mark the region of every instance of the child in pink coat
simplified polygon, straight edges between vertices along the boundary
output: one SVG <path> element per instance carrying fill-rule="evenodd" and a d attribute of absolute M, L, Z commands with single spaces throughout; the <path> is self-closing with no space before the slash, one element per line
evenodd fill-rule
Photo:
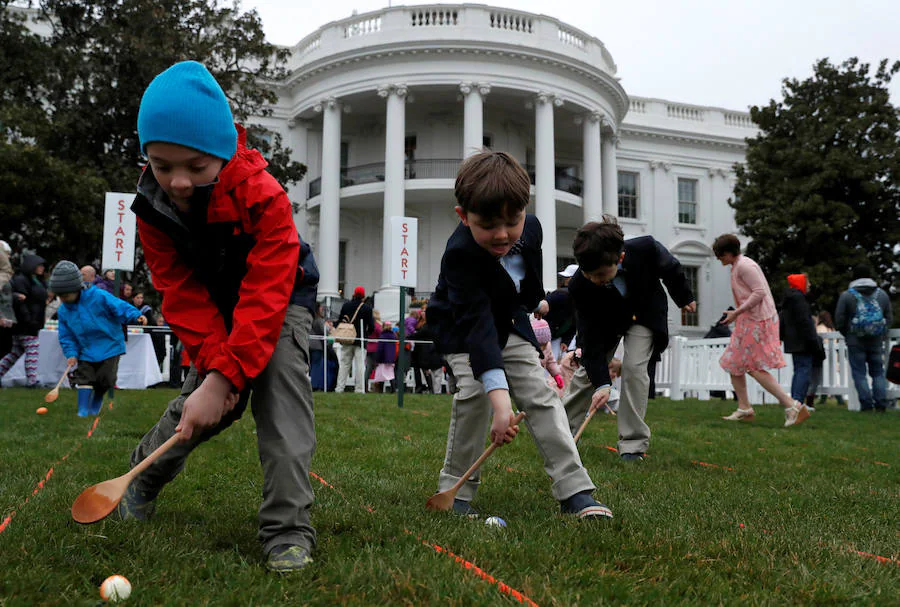
<path fill-rule="evenodd" d="M 547 382 L 558 391 L 562 395 L 565 384 L 562 375 L 562 369 L 553 354 L 551 344 L 551 331 L 549 325 L 546 320 L 532 320 L 531 325 L 543 354 L 542 365 L 552 377 L 553 381 Z"/>

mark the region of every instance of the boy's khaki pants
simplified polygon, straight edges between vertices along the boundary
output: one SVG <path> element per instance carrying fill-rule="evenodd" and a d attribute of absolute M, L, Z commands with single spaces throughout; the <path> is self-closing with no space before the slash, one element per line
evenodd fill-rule
<path fill-rule="evenodd" d="M 289 305 L 276 348 L 266 368 L 241 395 L 239 402 L 216 426 L 196 434 L 186 443 L 179 443 L 162 456 L 134 481 L 138 489 L 156 494 L 183 469 L 187 457 L 199 444 L 215 436 L 242 416 L 249 399 L 255 421 L 259 456 L 264 476 L 263 501 L 259 511 L 259 526 L 258 539 L 262 542 L 264 554 L 279 544 L 301 545 L 312 551 L 316 546 L 316 532 L 310 524 L 309 510 L 314 498 L 309 476 L 310 463 L 316 446 L 312 391 L 308 373 L 308 337 L 313 315 L 305 307 Z M 130 457 L 132 468 L 174 434 L 180 419 L 185 400 L 202 382 L 193 365 L 178 397 L 171 401 L 161 419 L 143 438 Z M 203 504 L 206 500 L 199 499 L 196 504 Z"/>
<path fill-rule="evenodd" d="M 563 500 L 581 491 L 595 489 L 594 485 L 582 464 L 557 393 L 546 382 L 546 373 L 540 363 L 537 351 L 531 343 L 512 333 L 502 354 L 511 397 L 518 409 L 527 413 L 525 423 L 544 461 L 544 469 L 552 480 L 552 494 L 558 500 Z M 481 382 L 473 376 L 468 354 L 451 354 L 446 357 L 456 378 L 458 390 L 453 399 L 444 466 L 440 473 L 438 491 L 449 490 L 484 451 L 489 432 L 492 407 Z M 480 470 L 475 472 L 457 493 L 457 499 L 471 502 L 480 483 Z M 515 441 L 504 448 L 514 448 Z"/>
<path fill-rule="evenodd" d="M 646 413 L 649 391 L 648 365 L 653 349 L 653 330 L 641 325 L 633 325 L 624 336 L 624 352 L 622 366 L 622 387 L 619 405 L 617 411 L 617 419 L 619 439 L 617 447 L 619 453 L 644 453 L 648 450 L 651 432 L 644 420 Z M 575 432 L 582 422 L 589 409 L 595 388 L 592 384 L 583 366 L 579 366 L 567 388 L 563 401 L 571 434 Z M 615 347 L 606 353 L 607 362 L 611 361 L 615 352 Z"/>

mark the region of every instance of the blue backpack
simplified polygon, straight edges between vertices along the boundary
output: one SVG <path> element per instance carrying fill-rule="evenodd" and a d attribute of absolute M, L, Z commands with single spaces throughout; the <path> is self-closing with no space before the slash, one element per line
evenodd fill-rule
<path fill-rule="evenodd" d="M 859 336 L 879 336 L 884 335 L 887 329 L 886 322 L 881 308 L 876 299 L 877 290 L 873 292 L 870 296 L 864 296 L 852 288 L 848 290 L 855 296 L 857 303 L 856 310 L 853 316 L 850 320 L 849 332 L 854 335 Z"/>

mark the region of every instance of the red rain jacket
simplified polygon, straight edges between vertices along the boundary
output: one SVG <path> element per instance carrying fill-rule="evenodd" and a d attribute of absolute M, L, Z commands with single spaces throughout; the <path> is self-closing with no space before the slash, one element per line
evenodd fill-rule
<path fill-rule="evenodd" d="M 223 168 L 212 191 L 206 214 L 206 224 L 220 231 L 231 223 L 231 236 L 250 244 L 244 267 L 211 270 L 192 258 L 188 264 L 183 255 L 185 244 L 178 240 L 191 234 L 165 231 L 166 212 L 159 212 L 161 189 L 152 177 L 152 171 L 146 169 L 138 191 L 146 198 L 134 206 L 138 219 L 138 231 L 155 287 L 163 296 L 162 312 L 167 322 L 182 342 L 199 373 L 219 370 L 239 392 L 266 367 L 274 351 L 295 283 L 303 281 L 303 267 L 298 267 L 300 241 L 292 216 L 291 204 L 284 190 L 265 169 L 267 163 L 258 151 L 246 149 L 246 132 L 238 126 L 239 140 L 236 154 Z M 240 279 L 237 289 L 229 284 L 229 271 Z M 222 291 L 236 291 L 223 297 L 237 303 L 223 305 Z M 236 250 L 228 241 L 222 252 Z"/>

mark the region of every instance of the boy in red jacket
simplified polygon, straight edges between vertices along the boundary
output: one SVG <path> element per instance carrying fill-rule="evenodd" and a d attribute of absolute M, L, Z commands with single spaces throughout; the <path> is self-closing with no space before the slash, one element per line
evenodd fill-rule
<path fill-rule="evenodd" d="M 239 419 L 251 397 L 264 480 L 259 533 L 268 569 L 281 572 L 297 570 L 308 564 L 317 539 L 308 517 L 313 498 L 308 472 L 315 445 L 312 390 L 308 376 L 308 335 L 315 303 L 318 272 L 310 247 L 299 239 L 286 192 L 264 168 L 268 165 L 257 151 L 245 148 L 245 131 L 234 123 L 225 94 L 203 64 L 181 61 L 155 77 L 143 95 L 138 116 L 138 134 L 149 163 L 138 184 L 138 194 L 132 207 L 138 219 L 138 231 L 155 287 L 163 294 L 163 314 L 188 353 L 193 364 L 179 396 L 170 402 L 160 421 L 146 434 L 131 456 L 132 467 L 178 431 L 182 440 L 133 482 L 118 508 L 122 518 L 147 519 L 152 513 L 158 492 L 180 472 L 190 451 Z"/>

